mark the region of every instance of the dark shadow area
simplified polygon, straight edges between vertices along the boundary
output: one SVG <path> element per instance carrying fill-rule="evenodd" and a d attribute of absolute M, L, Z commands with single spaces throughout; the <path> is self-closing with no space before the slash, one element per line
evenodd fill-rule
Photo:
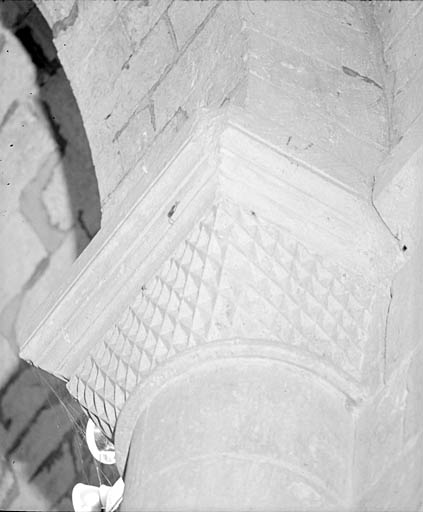
<path fill-rule="evenodd" d="M 115 466 L 107 466 L 96 461 L 89 451 L 85 438 L 87 418 L 76 400 L 71 397 L 64 384 L 53 376 L 22 361 L 16 372 L 0 392 L 0 423 L 6 431 L 16 429 L 16 423 L 22 421 L 23 416 L 28 416 L 25 426 L 21 428 L 18 435 L 9 442 L 6 435 L 6 444 L 0 447 L 0 477 L 7 480 L 14 473 L 15 484 L 0 501 L 0 510 L 8 510 L 18 502 L 19 510 L 73 510 L 71 499 L 72 487 L 79 482 L 96 486 L 103 484 L 112 486 L 119 476 Z M 42 494 L 46 504 L 46 509 L 33 502 L 31 495 L 34 494 Z M 25 411 L 25 403 L 29 410 Z"/>
<path fill-rule="evenodd" d="M 19 496 L 30 493 L 29 489 L 34 488 L 45 497 L 51 510 L 71 510 L 71 488 L 78 482 L 94 485 L 113 483 L 118 476 L 115 466 L 105 466 L 94 461 L 85 442 L 85 429 L 87 418 L 78 403 L 69 394 L 64 383 L 44 372 L 21 361 L 14 373 L 0 390 L 0 509 L 9 509 Z M 58 234 L 50 249 L 52 253 L 70 229 L 75 237 L 76 253 L 80 254 L 100 228 L 101 213 L 98 186 L 88 142 L 79 109 L 69 82 L 58 58 L 50 27 L 32 0 L 0 0 L 0 23 L 14 34 L 28 54 L 36 70 L 36 77 L 39 90 L 37 103 L 56 145 L 58 168 L 64 174 L 73 223 L 65 228 L 51 220 L 50 231 L 43 231 L 46 238 L 52 233 Z M 32 510 L 31 502 L 23 496 L 23 509 Z M 54 167 L 48 180 L 58 171 Z"/>
<path fill-rule="evenodd" d="M 78 254 L 82 252 L 100 228 L 101 212 L 98 186 L 90 149 L 80 112 L 68 79 L 58 58 L 51 29 L 43 16 L 32 0 L 3 0 L 0 4 L 0 13 L 2 25 L 11 30 L 26 50 L 35 67 L 39 89 L 38 100 L 62 159 L 62 166 L 65 175 L 67 190 L 70 200 L 77 241 Z"/>

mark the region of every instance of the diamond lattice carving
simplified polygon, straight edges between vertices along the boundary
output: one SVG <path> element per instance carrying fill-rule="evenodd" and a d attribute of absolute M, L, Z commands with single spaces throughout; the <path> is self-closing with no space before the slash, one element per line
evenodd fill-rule
<path fill-rule="evenodd" d="M 363 359 L 363 348 L 369 332 L 373 294 L 345 271 L 330 265 L 309 251 L 290 234 L 268 221 L 258 217 L 255 212 L 242 209 L 226 201 L 218 202 L 150 281 L 140 286 L 140 293 L 135 301 L 96 347 L 69 384 L 70 389 L 106 433 L 111 436 L 120 410 L 136 385 L 158 366 L 179 353 L 199 345 L 233 337 L 271 340 L 298 347 L 313 354 L 358 380 L 360 376 Z"/>

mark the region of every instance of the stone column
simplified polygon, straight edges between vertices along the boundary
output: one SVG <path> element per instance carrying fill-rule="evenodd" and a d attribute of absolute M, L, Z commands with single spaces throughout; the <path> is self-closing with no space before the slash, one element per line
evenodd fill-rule
<path fill-rule="evenodd" d="M 128 430 L 134 427 L 125 474 L 125 497 L 121 510 L 176 510 L 341 510 L 345 508 L 344 500 L 348 490 L 348 465 L 352 442 L 352 422 L 349 403 L 343 393 L 329 386 L 313 372 L 300 366 L 287 363 L 276 343 L 232 340 L 199 349 L 164 368 L 131 399 L 120 420 Z"/>
<path fill-rule="evenodd" d="M 200 119 L 189 139 L 147 193 L 134 190 L 134 203 L 124 221 L 112 230 L 103 229 L 83 257 L 61 295 L 45 305 L 44 317 L 32 333 L 22 354 L 65 380 L 72 395 L 80 402 L 91 418 L 115 444 L 118 466 L 126 484 L 122 510 L 340 510 L 355 507 L 369 487 L 361 475 L 368 474 L 373 486 L 389 465 L 386 460 L 378 471 L 381 451 L 376 429 L 393 419 L 392 434 L 403 415 L 403 380 L 388 419 L 384 401 L 372 415 L 373 400 L 385 389 L 387 316 L 391 307 L 390 283 L 405 257 L 370 203 L 307 169 L 303 169 L 247 130 L 243 112 L 232 107 L 221 116 Z M 420 497 L 414 486 L 403 486 L 415 503 Z M 403 445 L 392 445 L 391 453 L 396 457 Z"/>

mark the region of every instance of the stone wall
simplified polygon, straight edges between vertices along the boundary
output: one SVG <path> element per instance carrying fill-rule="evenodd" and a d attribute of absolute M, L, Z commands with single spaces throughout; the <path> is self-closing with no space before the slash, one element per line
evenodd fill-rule
<path fill-rule="evenodd" d="M 0 429 L 3 457 L 0 507 L 12 509 L 70 509 L 70 492 L 76 481 L 98 484 L 98 474 L 86 449 L 81 428 L 85 421 L 80 409 L 58 381 L 18 360 L 16 334 L 48 293 L 60 283 L 66 270 L 98 230 L 100 223 L 100 204 L 91 155 L 101 178 L 102 209 L 118 188 L 120 197 L 130 189 L 132 182 L 124 179 L 130 172 L 144 170 L 146 187 L 165 163 L 168 145 L 190 122 L 199 108 L 218 106 L 239 86 L 243 75 L 243 37 L 233 35 L 234 24 L 241 27 L 236 4 L 222 5 L 218 2 L 199 3 L 193 8 L 182 2 L 158 1 L 149 6 L 144 2 L 39 2 L 40 7 L 52 30 L 31 1 L 9 1 L 2 6 L 0 86 L 3 94 L 0 104 L 1 134 L 1 225 L 3 239 L 9 241 L 1 251 L 1 340 L 4 359 L 1 378 Z M 145 161 L 154 162 L 154 168 L 145 168 Z M 106 477 L 114 472 L 103 467 Z M 209 48 L 207 59 L 204 55 L 204 47 Z M 115 68 L 109 69 L 112 55 Z"/>
<path fill-rule="evenodd" d="M 358 438 L 363 444 L 361 457 L 368 459 L 368 448 L 379 454 L 368 474 L 364 474 L 360 483 L 366 490 L 360 504 L 364 510 L 374 510 L 376 503 L 379 508 L 421 510 L 421 484 L 423 476 L 423 438 L 422 423 L 423 401 L 421 372 L 422 360 L 422 338 L 423 326 L 421 313 L 423 292 L 422 268 L 421 264 L 423 247 L 422 225 L 423 213 L 421 200 L 423 192 L 422 166 L 423 100 L 421 95 L 423 54 L 423 2 L 400 2 L 376 2 L 374 8 L 375 18 L 383 44 L 383 57 L 388 78 L 387 96 L 391 105 L 389 118 L 391 138 L 390 152 L 380 166 L 379 177 L 374 196 L 375 205 L 393 236 L 400 242 L 407 261 L 393 279 L 391 290 L 391 301 L 386 321 L 385 386 L 368 405 L 368 413 L 374 418 L 367 426 L 359 425 Z"/>
<path fill-rule="evenodd" d="M 398 4 L 394 2 L 376 2 L 374 10 L 375 18 L 383 45 L 383 59 L 388 79 L 387 97 L 391 106 L 389 113 L 391 140 L 391 151 L 389 157 L 383 163 L 383 173 L 381 173 L 381 185 L 387 183 L 407 162 L 411 157 L 421 146 L 421 134 L 423 130 L 423 102 L 420 90 L 423 79 L 423 7 L 422 2 L 405 1 Z"/>
<path fill-rule="evenodd" d="M 381 62 L 381 42 L 372 14 L 372 7 L 361 2 L 254 2 L 242 2 L 242 14 L 248 40 L 248 89 L 245 106 L 257 125 L 261 123 L 274 144 L 293 156 L 366 197 L 375 171 L 389 148 L 388 107 L 385 95 L 385 71 Z"/>
<path fill-rule="evenodd" d="M 395 143 L 399 142 L 412 127 L 421 119 L 423 112 L 423 102 L 421 98 L 420 89 L 423 79 L 423 35 L 422 31 L 423 19 L 423 6 L 422 2 L 405 1 L 400 3 L 392 2 L 375 2 L 375 15 L 383 43 L 383 49 L 384 61 L 390 76 L 390 91 L 391 101 L 393 105 L 391 117 L 393 138 Z"/>
<path fill-rule="evenodd" d="M 196 111 L 202 108 L 218 107 L 236 91 L 245 77 L 243 58 L 245 44 L 237 2 L 185 2 L 165 0 L 143 1 L 93 2 L 89 0 L 56 3 L 39 0 L 38 5 L 53 29 L 54 40 L 78 102 L 92 150 L 93 159 L 98 175 L 104 222 L 108 222 L 108 203 L 112 196 L 121 200 L 141 176 L 146 186 L 153 180 L 164 164 L 169 144 L 189 125 Z"/>
<path fill-rule="evenodd" d="M 63 273 L 98 229 L 100 208 L 85 134 L 86 130 L 98 178 L 104 225 L 115 223 L 113 204 L 125 211 L 126 195 L 137 181 L 148 187 L 170 157 L 174 141 L 184 137 L 197 113 L 205 108 L 218 109 L 229 101 L 243 107 L 243 122 L 265 141 L 298 163 L 298 173 L 306 167 L 355 194 L 377 217 L 379 228 L 396 243 L 405 257 L 384 298 L 387 308 L 377 321 L 383 326 L 383 338 L 369 342 L 384 343 L 377 377 L 369 388 L 368 400 L 354 409 L 355 447 L 352 451 L 351 492 L 361 511 L 420 506 L 422 458 L 421 413 L 421 325 L 419 309 L 423 294 L 420 264 L 423 245 L 421 234 L 421 183 L 423 104 L 421 99 L 423 40 L 423 10 L 421 2 L 219 2 L 66 0 L 60 2 L 36 1 L 51 28 L 51 33 L 31 2 L 9 2 L 3 10 L 4 27 L 0 35 L 0 86 L 3 93 L 0 102 L 1 227 L 4 244 L 1 255 L 0 338 L 4 355 L 0 409 L 0 440 L 4 451 L 0 489 L 1 507 L 69 508 L 69 492 L 76 479 L 97 482 L 82 441 L 61 402 L 72 409 L 79 427 L 82 415 L 57 382 L 17 361 L 15 335 L 47 291 L 61 281 Z M 76 106 L 60 63 L 64 66 L 83 119 L 82 125 Z M 51 44 L 52 37 L 58 50 L 59 61 Z"/>
<path fill-rule="evenodd" d="M 18 510 L 72 509 L 69 492 L 77 481 L 98 483 L 97 473 L 85 444 L 83 428 L 86 421 L 78 404 L 72 400 L 61 382 L 19 360 L 16 331 L 52 288 L 61 281 L 63 274 L 100 227 L 100 209 L 97 186 L 89 148 L 80 117 L 69 83 L 55 52 L 49 27 L 32 2 L 2 2 L 0 36 L 0 193 L 0 235 L 2 240 L 0 254 L 0 351 L 1 355 L 0 398 L 0 508 Z"/>

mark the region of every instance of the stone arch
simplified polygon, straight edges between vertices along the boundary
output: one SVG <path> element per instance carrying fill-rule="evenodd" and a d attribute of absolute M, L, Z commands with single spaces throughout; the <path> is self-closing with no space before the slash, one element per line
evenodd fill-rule
<path fill-rule="evenodd" d="M 63 194 L 66 190 L 69 197 L 68 204 L 68 212 L 61 212 L 69 218 L 51 218 L 52 223 L 61 229 L 72 224 L 78 227 L 76 234 L 76 256 L 84 249 L 100 227 L 101 214 L 97 179 L 95 173 L 90 147 L 79 108 L 69 80 L 53 43 L 53 34 L 41 9 L 32 1 L 7 3 L 3 10 L 3 23 L 11 29 L 29 56 L 36 71 L 35 79 L 41 113 L 45 117 L 49 130 L 57 148 L 58 156 L 62 163 L 62 183 L 56 185 Z"/>
<path fill-rule="evenodd" d="M 0 508 L 23 509 L 29 508 L 70 510 L 71 506 L 69 499 L 71 489 L 82 473 L 90 473 L 91 461 L 72 456 L 73 448 L 85 450 L 78 433 L 84 421 L 79 407 L 75 408 L 63 384 L 19 360 L 17 332 L 56 284 L 62 281 L 64 272 L 89 243 L 99 229 L 101 215 L 98 188 L 87 139 L 75 98 L 52 41 L 51 30 L 33 1 L 5 1 L 0 7 L 0 181 L 0 235 L 3 241 L 0 253 L 0 351 L 2 355 L 2 374 L 0 378 L 0 430 L 1 434 L 0 471 L 4 484 L 0 491 Z M 57 480 L 63 478 L 65 483 L 62 487 Z M 91 477 L 96 484 L 95 470 Z"/>

